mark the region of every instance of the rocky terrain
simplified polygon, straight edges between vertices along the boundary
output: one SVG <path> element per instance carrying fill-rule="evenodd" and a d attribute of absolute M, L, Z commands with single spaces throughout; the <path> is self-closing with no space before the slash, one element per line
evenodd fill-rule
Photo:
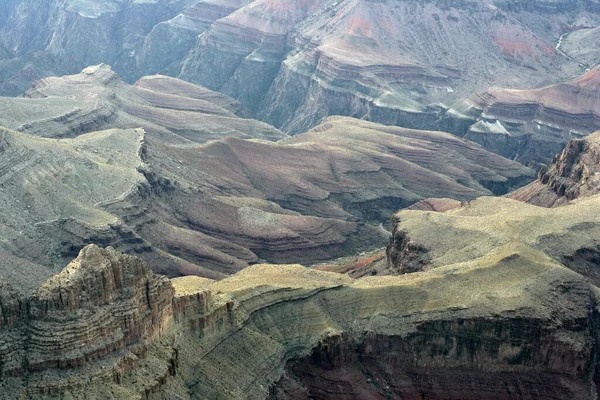
<path fill-rule="evenodd" d="M 600 105 L 599 101 L 600 79 L 600 67 L 596 67 L 577 78 L 571 81 L 537 89 L 526 90 L 490 89 L 467 101 L 459 101 L 444 114 L 448 124 L 452 126 L 468 125 L 465 138 L 479 143 L 489 150 L 525 164 L 547 164 L 553 156 L 561 151 L 568 140 L 585 136 L 600 128 Z"/>
<path fill-rule="evenodd" d="M 6 261 L 5 274 L 18 289 L 31 290 L 60 269 L 88 243 L 111 245 L 119 250 L 140 255 L 157 272 L 173 276 L 195 274 L 217 279 L 264 260 L 279 263 L 298 262 L 312 264 L 384 245 L 388 232 L 377 226 L 397 210 L 425 198 L 443 195 L 466 201 L 483 195 L 503 194 L 532 180 L 534 171 L 486 151 L 478 145 L 445 133 L 394 128 L 348 118 L 331 118 L 309 132 L 291 138 L 268 124 L 244 118 L 245 109 L 231 98 L 173 78 L 154 76 L 142 78 L 134 85 L 125 84 L 107 65 L 91 67 L 76 75 L 40 80 L 20 98 L 0 98 L 4 112 L 0 116 L 1 131 L 0 202 L 4 240 L 0 246 L 0 257 Z M 24 265 L 21 270 L 10 267 L 15 261 Z"/>
<path fill-rule="evenodd" d="M 599 135 L 595 133 L 584 139 L 572 140 L 552 164 L 540 171 L 538 180 L 504 197 L 485 197 L 463 204 L 449 200 L 426 200 L 394 215 L 392 222 L 393 236 L 387 249 L 388 265 L 392 270 L 402 273 L 408 273 L 466 261 L 488 255 L 514 242 L 530 247 L 551 257 L 558 262 L 582 274 L 595 284 L 600 284 L 600 271 L 597 267 L 600 224 L 596 217 L 600 201 L 597 175 Z M 425 203 L 434 204 L 430 209 L 421 205 Z"/>
<path fill-rule="evenodd" d="M 31 297 L 19 298 L 6 283 L 1 288 L 3 317 L 0 329 L 3 392 L 11 398 L 127 399 L 132 398 L 164 399 L 171 398 L 195 399 L 218 398 L 244 399 L 341 398 L 442 398 L 539 399 L 594 398 L 598 290 L 582 277 L 528 246 L 514 243 L 499 248 L 485 257 L 400 277 L 351 279 L 342 275 L 311 270 L 301 266 L 256 265 L 220 282 L 190 276 L 169 281 L 151 273 L 139 259 L 91 246 L 58 275 L 45 282 Z"/>
<path fill-rule="evenodd" d="M 204 142 L 225 137 L 262 138 L 272 140 L 284 138 L 288 136 L 269 125 L 245 117 L 244 111 L 235 100 L 192 84 L 177 79 L 160 76 L 144 77 L 133 85 L 128 85 L 107 65 L 101 64 L 87 68 L 75 75 L 48 78 L 38 81 L 25 93 L 18 98 L 0 97 L 0 104 L 3 111 L 0 117 L 0 126 L 39 136 L 57 138 L 72 137 L 104 129 L 125 128 L 142 128 L 151 136 L 161 141 L 181 144 Z"/>
<path fill-rule="evenodd" d="M 450 0 L 95 0 L 5 0 L 0 8 L 0 398 L 86 400 L 262 399 L 275 400 L 344 399 L 546 400 L 595 399 L 600 395 L 600 115 L 599 0 Z"/>
<path fill-rule="evenodd" d="M 600 132 L 597 132 L 583 139 L 571 140 L 561 154 L 556 157 L 551 164 L 541 170 L 537 180 L 528 185 L 509 194 L 511 198 L 544 207 L 554 207 L 567 204 L 572 200 L 579 198 L 592 196 L 600 191 L 600 181 L 598 177 L 598 166 L 600 162 Z"/>
<path fill-rule="evenodd" d="M 317 125 L 327 116 L 341 115 L 365 118 L 374 122 L 420 129 L 444 130 L 477 141 L 493 151 L 531 165 L 548 162 L 569 139 L 599 129 L 594 91 L 579 81 L 553 88 L 530 90 L 570 81 L 599 63 L 593 52 L 600 16 L 596 1 L 541 1 L 519 2 L 500 0 L 439 2 L 344 0 L 340 1 L 304 0 L 181 0 L 166 2 L 104 0 L 100 2 L 44 0 L 44 6 L 34 7 L 29 0 L 9 0 L 0 14 L 0 94 L 14 95 L 27 89 L 32 82 L 46 75 L 72 74 L 86 65 L 107 63 L 131 84 L 142 76 L 160 73 L 195 82 L 228 95 L 241 102 L 253 116 L 289 133 L 301 133 Z M 580 89 L 587 100 L 578 101 Z"/>

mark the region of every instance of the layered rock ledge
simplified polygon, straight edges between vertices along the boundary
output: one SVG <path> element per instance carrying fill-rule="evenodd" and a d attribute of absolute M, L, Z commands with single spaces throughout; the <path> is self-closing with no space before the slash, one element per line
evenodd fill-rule
<path fill-rule="evenodd" d="M 551 164 L 542 168 L 536 181 L 509 194 L 510 198 L 526 202 L 530 204 L 546 207 L 554 207 L 564 205 L 570 201 L 578 198 L 591 196 L 600 192 L 600 178 L 599 174 L 600 166 L 600 131 L 581 139 L 571 140 L 561 154 L 557 155 Z"/>
<path fill-rule="evenodd" d="M 476 260 L 403 276 L 356 279 L 297 266 L 255 265 L 219 282 L 195 277 L 178 278 L 170 282 L 153 274 L 136 258 L 93 246 L 86 247 L 74 262 L 44 284 L 31 298 L 17 298 L 6 285 L 1 285 L 2 324 L 0 328 L 1 390 L 10 398 L 131 399 L 199 399 L 218 398 L 241 399 L 284 398 L 338 398 L 349 394 L 372 398 L 443 398 L 540 399 L 593 398 L 598 290 L 579 275 L 527 246 L 512 243 Z"/>

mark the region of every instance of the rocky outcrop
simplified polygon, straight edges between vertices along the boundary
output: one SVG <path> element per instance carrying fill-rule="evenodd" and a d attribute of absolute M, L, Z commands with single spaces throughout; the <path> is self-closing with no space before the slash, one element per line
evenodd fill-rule
<path fill-rule="evenodd" d="M 132 86 L 127 84 L 107 65 L 103 64 L 86 68 L 77 75 L 47 78 L 36 82 L 21 98 L 0 98 L 0 103 L 5 111 L 0 117 L 0 125 L 34 135 L 55 138 L 72 137 L 99 130 L 113 128 L 143 128 L 151 138 L 177 144 L 206 141 L 226 137 L 239 137 L 275 140 L 288 136 L 278 130 L 264 123 L 241 117 L 247 115 L 236 101 L 228 97 L 174 78 L 159 76 L 145 77 Z M 18 111 L 24 108 L 32 111 L 25 113 Z"/>
<path fill-rule="evenodd" d="M 167 2 L 138 2 L 108 1 L 98 2 L 86 0 L 66 3 L 56 0 L 47 1 L 41 6 L 29 0 L 7 2 L 0 23 L 0 30 L 7 45 L 16 55 L 24 55 L 33 51 L 41 51 L 46 53 L 76 60 L 86 65 L 105 63 L 113 65 L 122 74 L 130 80 L 136 80 L 136 52 L 143 46 L 145 38 L 157 24 L 169 20 L 179 14 L 195 1 L 187 0 L 179 0 Z"/>
<path fill-rule="evenodd" d="M 43 284 L 33 296 L 26 298 L 20 297 L 11 292 L 9 287 L 3 285 L 1 303 L 3 322 L 0 326 L 2 384 L 6 398 L 17 398 L 25 394 L 29 398 L 40 398 L 60 395 L 69 389 L 70 384 L 77 382 L 92 382 L 97 378 L 118 379 L 118 367 L 129 363 L 131 369 L 136 358 L 147 352 L 147 346 L 167 330 L 172 322 L 172 308 L 173 288 L 167 279 L 154 275 L 140 259 L 115 252 L 111 247 L 105 250 L 93 245 L 82 250 L 79 256 L 60 273 Z M 20 382 L 22 387 L 11 385 Z"/>
<path fill-rule="evenodd" d="M 473 99 L 473 93 L 485 91 L 490 87 L 521 88 L 539 87 L 579 75 L 587 67 L 560 46 L 570 38 L 562 34 L 600 23 L 597 8 L 593 2 L 530 2 L 525 6 L 509 1 L 453 1 L 450 5 L 432 1 L 412 2 L 346 0 L 335 2 L 312 1 L 230 0 L 154 2 L 105 2 L 98 4 L 85 0 L 67 4 L 54 0 L 37 8 L 27 0 L 10 0 L 0 18 L 0 33 L 11 54 L 18 58 L 29 57 L 36 52 L 57 62 L 5 73 L 0 62 L 0 91 L 4 88 L 14 94 L 25 88 L 27 83 L 46 75 L 73 71 L 66 68 L 103 62 L 112 65 L 129 83 L 147 74 L 163 73 L 199 83 L 237 99 L 258 118 L 288 132 L 297 133 L 311 129 L 329 115 L 347 115 L 382 123 L 420 129 L 444 130 L 462 136 L 467 133 L 490 149 L 518 157 L 520 161 L 537 163 L 556 153 L 570 131 L 583 134 L 583 127 L 596 122 L 590 115 L 574 116 L 547 102 L 537 113 L 548 119 L 537 128 L 532 120 L 514 127 L 504 121 L 500 122 L 515 138 L 492 135 L 502 131 L 493 118 L 463 112 L 456 99 Z M 528 139 L 533 128 L 541 130 L 545 140 L 534 145 Z M 184 115 L 160 115 L 161 120 L 183 120 Z M 589 41 L 576 41 L 585 47 Z M 544 14 L 544 24 L 537 17 Z"/>
<path fill-rule="evenodd" d="M 584 275 L 596 284 L 600 283 L 596 256 L 600 247 L 597 239 L 600 225 L 595 216 L 600 203 L 600 199 L 598 195 L 578 199 L 562 207 L 544 208 L 505 198 L 480 198 L 454 210 L 443 212 L 404 210 L 395 215 L 393 221 L 393 235 L 388 246 L 389 267 L 393 270 L 401 272 L 412 272 L 416 270 L 427 270 L 443 265 L 465 262 L 476 257 L 482 257 L 500 247 L 516 241 L 532 247 Z"/>
<path fill-rule="evenodd" d="M 582 139 L 571 140 L 561 154 L 555 157 L 553 163 L 541 169 L 538 180 L 507 195 L 511 198 L 544 207 L 553 207 L 567 204 L 569 201 L 579 198 L 592 196 L 600 192 L 600 182 L 598 176 L 598 172 L 600 161 L 600 133 L 595 133 Z"/>
<path fill-rule="evenodd" d="M 144 39 L 143 44 L 135 53 L 135 68 L 131 74 L 138 77 L 163 72 L 174 74 L 178 73 L 182 62 L 195 44 L 199 34 L 207 30 L 216 21 L 232 13 L 243 6 L 251 2 L 251 0 L 207 0 L 194 2 L 179 14 L 168 20 L 159 23 L 154 26 Z"/>
<path fill-rule="evenodd" d="M 180 78 L 199 83 L 214 90 L 219 90 L 241 101 L 254 112 L 259 110 L 260 100 L 268 90 L 288 50 L 287 43 L 287 35 L 302 21 L 320 9 L 326 3 L 320 0 L 298 1 L 261 1 L 253 1 L 248 5 L 224 18 L 218 20 L 204 33 L 199 37 L 196 44 L 182 64 Z"/>
<path fill-rule="evenodd" d="M 595 366 L 596 290 L 580 276 L 525 246 L 509 246 L 484 260 L 398 277 L 352 279 L 341 275 L 310 270 L 300 266 L 254 266 L 218 283 L 192 277 L 178 279 L 171 283 L 152 274 L 139 259 L 88 246 L 68 268 L 44 284 L 32 298 L 15 299 L 4 285 L 1 294 L 3 315 L 0 336 L 6 350 L 0 353 L 2 391 L 11 398 L 45 399 L 63 397 L 76 399 L 127 398 L 219 398 L 244 399 L 279 398 L 335 398 L 349 396 L 376 398 L 447 398 L 540 399 L 593 398 L 596 394 L 591 382 Z"/>
<path fill-rule="evenodd" d="M 598 100 L 600 69 L 594 68 L 573 81 L 537 89 L 525 90 L 491 89 L 479 95 L 469 104 L 458 104 L 456 109 L 447 112 L 446 116 L 452 118 L 459 115 L 465 118 L 473 118 L 473 123 L 464 137 L 479 143 L 488 150 L 523 163 L 532 165 L 549 162 L 553 154 L 559 153 L 569 139 L 584 137 L 600 128 L 600 104 Z"/>

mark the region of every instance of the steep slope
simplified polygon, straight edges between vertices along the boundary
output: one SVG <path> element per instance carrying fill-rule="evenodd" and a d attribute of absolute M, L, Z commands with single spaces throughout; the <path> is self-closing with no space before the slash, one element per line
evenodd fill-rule
<path fill-rule="evenodd" d="M 509 194 L 510 198 L 526 202 L 530 204 L 546 207 L 552 207 L 564 205 L 570 201 L 579 198 L 591 196 L 600 192 L 600 182 L 598 175 L 600 160 L 600 131 L 581 139 L 571 140 L 561 154 L 556 157 L 551 164 L 541 170 L 536 181 Z"/>
<path fill-rule="evenodd" d="M 49 0 L 39 7 L 28 0 L 9 0 L 0 14 L 0 33 L 9 51 L 17 57 L 28 57 L 35 52 L 79 65 L 108 63 L 129 83 L 144 75 L 160 73 L 181 77 L 227 94 L 239 100 L 263 120 L 292 133 L 304 132 L 331 114 L 364 117 L 376 122 L 422 129 L 454 129 L 452 133 L 465 134 L 464 126 L 441 126 L 440 116 L 454 101 L 494 87 L 525 89 L 547 85 L 557 81 L 571 79 L 596 64 L 585 64 L 567 50 L 569 39 L 584 28 L 594 29 L 600 22 L 597 5 L 594 0 L 552 2 L 537 0 L 524 4 L 501 0 L 437 2 L 345 0 L 334 2 L 315 0 L 229 0 L 153 2 L 101 1 L 79 0 L 75 2 Z M 0 65 L 0 86 L 14 94 L 27 83 L 27 75 L 4 72 Z M 54 69 L 50 62 L 45 68 L 39 64 L 29 83 Z M 593 41 L 573 39 L 584 50 L 593 51 Z"/>
<path fill-rule="evenodd" d="M 12 58 L 12 54 L 10 52 L 6 47 L 3 42 L 1 36 L 0 39 L 0 61 L 3 61 Z"/>
<path fill-rule="evenodd" d="M 145 178 L 136 170 L 143 163 L 139 156 L 144 133 L 140 130 L 111 130 L 81 136 L 75 139 L 49 140 L 0 129 L 0 184 L 2 188 L 0 195 L 2 238 L 1 251 L 3 260 L 13 261 L 15 257 L 29 260 L 28 267 L 33 263 L 51 267 L 58 262 L 55 246 L 69 245 L 60 241 L 65 237 L 59 232 L 52 232 L 52 227 L 67 219 L 79 220 L 100 229 L 116 222 L 116 217 L 102 210 L 100 206 L 127 197 Z M 53 273 L 53 269 L 25 268 L 16 270 L 3 263 L 2 274 L 17 286 L 28 289 L 36 286 Z"/>
<path fill-rule="evenodd" d="M 0 331 L 3 393 L 15 399 L 24 394 L 33 399 L 65 398 L 82 399 L 131 398 L 223 398 L 236 399 L 289 398 L 398 398 L 581 399 L 595 397 L 594 374 L 598 291 L 577 274 L 526 246 L 510 245 L 482 259 L 406 276 L 355 280 L 335 274 L 309 270 L 300 266 L 254 266 L 218 283 L 188 276 L 170 282 L 151 273 L 139 259 L 90 245 L 60 274 L 48 280 L 29 298 L 18 298 L 7 284 L 0 286 L 3 312 Z"/>
<path fill-rule="evenodd" d="M 348 115 L 368 118 L 374 121 L 422 129 L 438 128 L 439 103 L 446 103 L 492 86 L 531 87 L 554 81 L 557 76 L 576 76 L 581 70 L 579 64 L 571 59 L 555 52 L 556 41 L 565 26 L 584 19 L 590 23 L 598 23 L 598 16 L 592 4 L 571 2 L 568 8 L 548 7 L 547 2 L 531 2 L 527 8 L 503 1 L 460 1 L 447 6 L 430 1 L 408 2 L 349 0 L 335 2 L 258 0 L 217 21 L 201 36 L 183 64 L 180 77 L 232 95 L 257 112 L 261 119 L 290 132 L 300 132 L 318 123 L 328 115 Z M 547 23 L 538 23 L 540 12 Z"/>
<path fill-rule="evenodd" d="M 209 28 L 212 23 L 230 14 L 245 5 L 251 2 L 251 0 L 203 0 L 191 5 L 173 18 L 155 25 L 145 38 L 142 47 L 135 53 L 135 60 L 136 64 L 135 75 L 140 76 L 166 71 L 176 75 L 179 71 L 181 62 L 196 43 L 197 36 Z"/>
<path fill-rule="evenodd" d="M 0 19 L 0 32 L 8 48 L 18 56 L 25 55 L 33 51 L 41 51 L 51 55 L 77 60 L 85 65 L 104 63 L 111 64 L 130 81 L 140 76 L 135 73 L 136 64 L 135 53 L 144 44 L 144 39 L 158 23 L 169 20 L 174 17 L 195 1 L 191 0 L 157 1 L 139 1 L 105 0 L 99 1 L 81 0 L 65 2 L 58 0 L 49 0 L 41 3 L 29 0 L 10 0 L 4 5 L 5 9 Z"/>
<path fill-rule="evenodd" d="M 181 62 L 196 42 L 196 37 L 215 21 L 248 4 L 251 0 L 214 0 L 136 1 L 108 0 L 99 1 L 81 0 L 65 2 L 60 0 L 48 0 L 41 4 L 28 0 L 8 0 L 3 3 L 3 8 L 0 12 L 0 33 L 8 49 L 18 57 L 27 57 L 35 53 L 47 58 L 57 57 L 63 60 L 73 60 L 79 67 L 101 63 L 110 64 L 130 83 L 142 76 L 162 72 L 178 73 Z M 77 72 L 55 69 L 50 63 L 44 66 L 38 64 L 39 76 L 14 78 L 8 74 L 10 66 L 0 65 L 0 95 L 14 95 L 22 93 L 18 89 L 26 90 L 34 81 L 43 77 Z"/>
<path fill-rule="evenodd" d="M 123 251 L 140 255 L 158 272 L 176 276 L 193 274 L 219 278 L 262 260 L 280 263 L 292 262 L 315 263 L 383 245 L 387 233 L 376 226 L 396 210 L 427 197 L 446 195 L 465 200 L 492 193 L 504 193 L 532 179 L 534 171 L 488 152 L 478 146 L 448 134 L 388 127 L 348 118 L 332 118 L 315 130 L 284 141 L 272 142 L 231 138 L 197 145 L 180 145 L 154 140 L 141 129 L 100 132 L 81 135 L 74 139 L 48 139 L 4 130 L 3 164 L 3 223 L 6 228 L 5 240 L 0 248 L 6 259 L 21 257 L 34 264 L 38 281 L 31 281 L 26 268 L 14 278 L 17 286 L 27 289 L 49 276 L 88 243 L 110 244 Z M 155 78 L 141 81 L 145 86 L 167 84 L 169 78 Z M 194 85 L 182 84 L 189 96 L 205 94 Z M 53 207 L 44 206 L 50 200 Z"/>
<path fill-rule="evenodd" d="M 469 125 L 465 138 L 480 143 L 487 149 L 503 156 L 525 163 L 545 163 L 551 160 L 552 155 L 560 152 L 569 139 L 585 136 L 600 128 L 600 66 L 571 81 L 538 89 L 526 90 L 491 89 L 466 102 L 459 102 L 445 113 L 449 125 Z"/>
<path fill-rule="evenodd" d="M 55 75 L 59 76 L 78 73 L 86 66 L 77 60 L 71 59 L 36 51 L 22 56 L 3 59 L 0 56 L 0 94 L 4 96 L 16 96 L 20 95 L 30 88 L 32 83 L 38 80 L 46 77 Z"/>
<path fill-rule="evenodd" d="M 563 35 L 559 48 L 568 56 L 587 66 L 592 66 L 600 64 L 600 52 L 599 48 L 600 40 L 600 27 L 589 23 L 579 27 L 572 32 L 568 32 Z"/>

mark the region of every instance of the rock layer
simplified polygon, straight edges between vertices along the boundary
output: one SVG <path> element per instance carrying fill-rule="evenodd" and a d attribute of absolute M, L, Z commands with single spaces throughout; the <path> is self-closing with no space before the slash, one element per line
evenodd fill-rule
<path fill-rule="evenodd" d="M 9 288 L 2 286 L 3 322 L 0 333 L 4 351 L 0 354 L 3 392 L 15 399 L 24 393 L 32 400 L 61 397 L 94 399 L 109 398 L 228 398 L 235 399 L 332 397 L 353 395 L 377 398 L 482 398 L 592 398 L 591 378 L 595 365 L 596 290 L 580 276 L 526 246 L 508 246 L 483 259 L 400 277 L 352 279 L 341 275 L 310 270 L 300 266 L 254 266 L 218 283 L 191 277 L 168 281 L 153 275 L 139 260 L 92 246 L 84 249 L 78 259 L 61 273 L 44 284 L 33 297 L 20 300 L 10 296 Z"/>
<path fill-rule="evenodd" d="M 246 115 L 239 104 L 230 98 L 174 78 L 159 76 L 145 77 L 132 86 L 125 83 L 109 66 L 103 64 L 86 68 L 79 74 L 61 77 L 52 77 L 38 81 L 20 98 L 0 98 L 0 103 L 4 111 L 0 117 L 0 126 L 40 136 L 57 138 L 70 137 L 109 128 L 142 128 L 152 137 L 162 141 L 181 144 L 206 141 L 226 137 L 260 138 L 274 140 L 288 136 L 271 126 L 257 121 L 240 117 Z"/>
<path fill-rule="evenodd" d="M 111 245 L 122 251 L 140 255 L 155 271 L 173 276 L 195 274 L 217 279 L 260 261 L 316 263 L 384 245 L 388 233 L 377 227 L 394 211 L 427 197 L 446 195 L 465 200 L 492 193 L 504 193 L 531 180 L 533 171 L 449 134 L 388 127 L 348 118 L 332 118 L 311 132 L 278 143 L 233 138 L 194 145 L 182 145 L 164 142 L 140 129 L 96 132 L 69 139 L 38 138 L 24 133 L 4 130 L 2 149 L 0 206 L 7 210 L 2 217 L 5 241 L 0 246 L 0 255 L 6 262 L 5 272 L 20 289 L 32 290 L 75 255 L 88 243 Z M 205 94 L 197 86 L 181 83 L 172 87 L 169 79 L 153 78 L 140 81 L 144 86 L 152 84 L 166 92 L 176 90 L 191 99 Z M 15 271 L 8 267 L 17 257 L 28 267 Z M 218 110 L 236 106 L 217 96 Z M 169 107 L 179 107 L 177 96 Z"/>
<path fill-rule="evenodd" d="M 543 168 L 540 172 L 537 180 L 529 185 L 509 194 L 510 198 L 526 202 L 530 204 L 546 207 L 553 207 L 566 204 L 570 201 L 578 198 L 591 196 L 600 192 L 600 181 L 598 177 L 598 168 L 600 161 L 600 133 L 597 132 L 583 139 L 571 140 L 561 154 L 554 158 L 553 163 Z"/>
<path fill-rule="evenodd" d="M 585 136 L 600 128 L 600 105 L 598 93 L 600 89 L 600 68 L 595 68 L 572 81 L 538 89 L 524 90 L 490 89 L 476 97 L 470 104 L 458 104 L 456 108 L 445 113 L 448 118 L 463 118 L 465 121 L 471 119 L 472 124 L 468 129 L 465 138 L 479 143 L 487 149 L 501 155 L 527 164 L 545 163 L 551 160 L 552 155 L 560 152 L 568 140 Z"/>

